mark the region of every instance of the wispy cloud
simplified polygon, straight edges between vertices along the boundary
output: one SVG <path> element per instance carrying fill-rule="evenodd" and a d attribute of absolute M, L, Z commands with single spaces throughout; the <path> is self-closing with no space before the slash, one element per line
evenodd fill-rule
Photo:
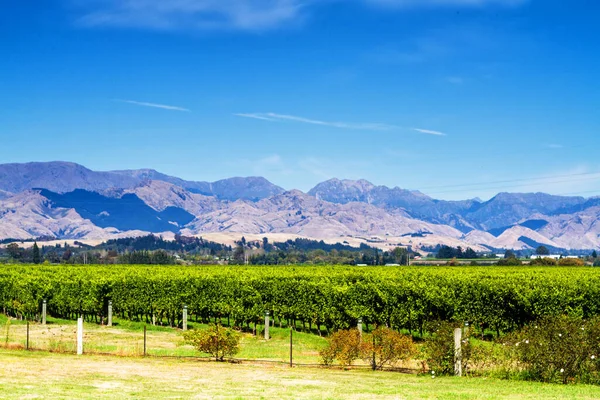
<path fill-rule="evenodd" d="M 175 106 L 159 104 L 155 103 L 135 101 L 131 100 L 115 99 L 114 101 L 126 103 L 135 105 L 139 106 L 156 108 L 174 111 L 190 112 L 191 110 L 184 108 Z"/>
<path fill-rule="evenodd" d="M 233 114 L 242 117 L 258 119 L 270 121 L 289 121 L 337 128 L 344 129 L 364 130 L 383 131 L 396 129 L 400 129 L 400 127 L 381 123 L 359 123 L 337 122 L 332 122 L 312 119 L 291 115 L 271 113 L 247 113 L 243 114 Z"/>
<path fill-rule="evenodd" d="M 220 30 L 227 29 L 250 31 L 272 29 L 300 21 L 324 4 L 336 2 L 356 2 L 357 0 L 97 0 L 93 1 L 75 0 L 63 0 L 75 4 L 82 13 L 78 22 L 85 26 L 105 26 L 128 27 L 164 30 Z M 358 0 L 369 6 L 400 9 L 423 7 L 458 7 L 469 8 L 493 5 L 510 6 L 521 5 L 529 0 Z"/>
<path fill-rule="evenodd" d="M 558 144 L 546 144 L 545 147 L 551 149 L 561 149 L 565 146 Z"/>
<path fill-rule="evenodd" d="M 412 128 L 412 130 L 425 134 L 440 136 L 446 136 L 446 133 L 441 132 L 439 131 L 424 129 L 416 128 Z"/>
<path fill-rule="evenodd" d="M 306 118 L 297 116 L 272 113 L 253 113 L 249 114 L 233 114 L 242 117 L 258 119 L 270 121 L 289 121 L 339 128 L 346 129 L 369 130 L 388 130 L 396 128 L 396 127 L 390 125 L 378 123 L 358 123 L 336 122 L 331 122 Z"/>
<path fill-rule="evenodd" d="M 407 128 L 399 126 L 382 123 L 362 123 L 340 122 L 333 122 L 306 118 L 304 117 L 269 112 L 267 113 L 237 113 L 232 115 L 240 117 L 262 120 L 272 122 L 277 122 L 288 121 L 307 124 L 323 126 L 344 129 L 360 130 L 379 131 L 406 130 L 410 130 L 425 134 L 440 136 L 447 136 L 443 132 L 432 130 L 416 128 Z"/>
<path fill-rule="evenodd" d="M 247 118 L 262 120 L 269 121 L 275 121 L 275 119 L 266 117 L 262 114 L 242 113 L 234 113 L 236 114 L 232 114 L 235 116 Z"/>
<path fill-rule="evenodd" d="M 305 4 L 299 0 L 126 0 L 96 0 L 90 4 L 80 1 L 84 13 L 79 22 L 85 26 L 108 26 L 142 28 L 161 30 L 262 30 L 273 28 L 300 18 Z M 309 0 L 310 5 L 315 1 Z"/>

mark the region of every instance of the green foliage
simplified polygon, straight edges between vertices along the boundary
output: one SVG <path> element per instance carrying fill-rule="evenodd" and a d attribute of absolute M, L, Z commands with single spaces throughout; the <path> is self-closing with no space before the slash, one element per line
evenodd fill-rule
<path fill-rule="evenodd" d="M 362 346 L 361 334 L 358 329 L 352 329 L 348 330 L 340 330 L 332 334 L 328 341 L 328 346 L 321 350 L 320 354 L 325 365 L 330 365 L 337 360 L 342 366 L 350 366 L 356 360 L 360 358 L 363 353 Z"/>
<path fill-rule="evenodd" d="M 542 245 L 542 246 L 537 247 L 536 252 L 537 255 L 549 255 L 550 253 L 549 249 L 546 247 Z"/>
<path fill-rule="evenodd" d="M 39 264 L 41 263 L 41 259 L 40 250 L 37 244 L 37 242 L 34 242 L 33 248 L 32 251 L 32 260 L 34 264 Z"/>
<path fill-rule="evenodd" d="M 454 258 L 463 259 L 475 259 L 480 257 L 473 249 L 469 248 L 463 251 L 463 250 L 460 246 L 456 248 L 451 247 L 446 245 L 442 245 L 437 253 L 436 258 L 445 259 L 456 259 Z"/>
<path fill-rule="evenodd" d="M 175 258 L 171 256 L 164 250 L 149 251 L 145 250 L 140 251 L 135 251 L 128 253 L 126 253 L 119 257 L 120 262 L 127 264 L 137 264 L 142 265 L 147 264 L 164 265 L 175 264 Z"/>
<path fill-rule="evenodd" d="M 526 379 L 548 382 L 556 382 L 567 383 L 571 382 L 600 383 L 600 319 L 597 317 L 587 321 L 577 317 L 560 316 L 556 317 L 547 316 L 508 336 L 505 341 L 509 353 L 518 364 L 518 369 L 521 375 Z"/>
<path fill-rule="evenodd" d="M 530 261 L 530 265 L 535 266 L 556 266 L 558 262 L 554 259 L 547 257 L 543 257 L 545 258 L 537 258 L 533 259 Z"/>
<path fill-rule="evenodd" d="M 431 336 L 427 337 L 422 348 L 424 358 L 430 370 L 437 375 L 449 375 L 454 374 L 454 362 L 455 358 L 454 337 L 454 331 L 456 327 L 460 328 L 459 324 L 452 323 L 444 321 L 435 321 L 429 324 L 429 331 L 432 332 Z M 472 330 L 468 328 L 463 330 L 461 349 L 462 363 L 462 369 L 464 373 L 468 373 L 468 364 L 471 356 L 472 348 L 470 338 Z"/>
<path fill-rule="evenodd" d="M 181 322 L 182 304 L 188 305 L 188 314 L 205 322 L 220 316 L 228 325 L 240 327 L 262 322 L 265 310 L 270 310 L 278 325 L 297 325 L 331 331 L 355 327 L 358 317 L 372 324 L 425 335 L 428 321 L 471 321 L 474 328 L 491 330 L 497 333 L 515 330 L 545 315 L 567 314 L 587 318 L 600 314 L 600 269 L 583 267 L 573 268 L 524 267 L 519 268 L 469 267 L 459 271 L 450 267 L 414 267 L 282 266 L 278 267 L 230 266 L 161 266 L 151 265 L 129 266 L 71 265 L 67 266 L 25 265 L 0 265 L 0 308 L 15 317 L 26 317 L 32 321 L 39 314 L 43 298 L 48 300 L 48 311 L 51 315 L 71 319 L 81 313 L 98 321 L 106 317 L 108 300 L 112 300 L 114 313 L 122 319 L 150 322 L 155 317 L 157 324 L 176 326 Z"/>
<path fill-rule="evenodd" d="M 400 333 L 386 327 L 378 327 L 370 334 L 363 335 L 363 342 L 361 348 L 363 359 L 371 364 L 372 370 L 381 369 L 386 365 L 393 366 L 400 361 L 405 361 L 414 357 L 417 353 L 417 349 L 411 337 Z"/>
<path fill-rule="evenodd" d="M 189 330 L 184 333 L 184 340 L 188 343 L 193 345 L 201 352 L 209 354 L 214 357 L 218 361 L 223 361 L 225 357 L 231 357 L 239 352 L 239 348 L 240 334 L 236 331 L 230 328 L 223 327 L 218 325 L 211 325 L 207 330 Z"/>
<path fill-rule="evenodd" d="M 510 257 L 498 260 L 497 265 L 500 266 L 518 266 L 522 265 L 522 261 L 517 258 L 513 256 L 514 257 Z"/>

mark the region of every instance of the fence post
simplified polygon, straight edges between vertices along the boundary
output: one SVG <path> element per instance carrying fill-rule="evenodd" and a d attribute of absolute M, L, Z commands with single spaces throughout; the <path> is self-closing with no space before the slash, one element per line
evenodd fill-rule
<path fill-rule="evenodd" d="M 144 338 L 143 353 L 144 358 L 147 354 L 147 328 L 145 324 L 144 326 Z"/>
<path fill-rule="evenodd" d="M 290 367 L 293 367 L 293 330 L 290 326 Z"/>
<path fill-rule="evenodd" d="M 27 320 L 27 331 L 26 346 L 26 350 L 29 350 L 29 345 L 30 331 L 29 320 Z"/>
<path fill-rule="evenodd" d="M 47 303 L 46 299 L 44 299 L 42 305 L 42 325 L 46 325 L 46 319 L 47 307 Z"/>
<path fill-rule="evenodd" d="M 77 355 L 82 355 L 83 353 L 83 318 L 80 316 L 77 321 Z"/>
<path fill-rule="evenodd" d="M 187 305 L 184 305 L 183 308 L 183 317 L 182 328 L 185 332 L 187 329 L 188 309 Z"/>
<path fill-rule="evenodd" d="M 266 311 L 265 312 L 265 327 L 264 336 L 265 340 L 269 340 L 269 334 L 270 318 L 270 314 L 268 310 Z"/>
<path fill-rule="evenodd" d="M 363 330 L 363 322 L 362 318 L 360 318 L 358 319 L 357 328 L 358 330 L 361 336 L 362 336 Z"/>
<path fill-rule="evenodd" d="M 112 300 L 109 300 L 108 303 L 108 321 L 107 326 L 111 327 L 112 325 L 112 311 L 113 313 L 112 306 Z"/>
<path fill-rule="evenodd" d="M 462 376 L 462 352 L 461 348 L 462 332 L 462 328 L 456 328 L 454 331 L 454 360 L 455 364 L 454 369 L 456 376 Z"/>

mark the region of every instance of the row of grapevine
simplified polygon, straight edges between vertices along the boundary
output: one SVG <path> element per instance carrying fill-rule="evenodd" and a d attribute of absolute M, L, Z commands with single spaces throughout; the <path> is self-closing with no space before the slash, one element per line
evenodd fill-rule
<path fill-rule="evenodd" d="M 158 323 L 176 325 L 180 323 L 182 305 L 187 305 L 191 317 L 203 320 L 222 318 L 237 326 L 255 324 L 262 320 L 265 311 L 269 310 L 280 323 L 301 323 L 313 328 L 339 329 L 354 326 L 359 317 L 367 324 L 385 325 L 393 328 L 423 331 L 428 321 L 439 320 L 469 321 L 477 326 L 499 331 L 510 331 L 542 316 L 564 314 L 586 317 L 600 315 L 600 270 L 591 268 L 568 268 L 432 267 L 358 267 L 336 266 L 306 267 L 282 267 L 204 266 L 200 267 L 138 266 L 39 266 L 7 265 L 0 267 L 0 306 L 7 313 L 34 319 L 39 313 L 43 299 L 47 299 L 49 312 L 53 315 L 69 318 L 82 313 L 89 319 L 102 320 L 106 315 L 108 300 L 112 301 L 114 312 L 125 318 L 150 321 L 155 318 Z"/>

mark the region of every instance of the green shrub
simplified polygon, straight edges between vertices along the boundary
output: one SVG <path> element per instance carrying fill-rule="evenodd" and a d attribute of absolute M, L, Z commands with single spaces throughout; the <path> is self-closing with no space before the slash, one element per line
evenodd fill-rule
<path fill-rule="evenodd" d="M 424 358 L 430 370 L 435 372 L 436 375 L 449 375 L 454 373 L 454 359 L 455 355 L 454 342 L 454 329 L 461 326 L 457 324 L 444 321 L 435 321 L 430 323 L 427 329 L 432 335 L 427 337 L 422 348 Z M 465 328 L 463 331 L 461 348 L 462 356 L 462 369 L 464 374 L 468 373 L 468 363 L 472 352 L 472 348 L 470 340 L 471 332 L 471 328 Z"/>
<path fill-rule="evenodd" d="M 543 257 L 545 258 L 537 258 L 533 259 L 530 261 L 530 265 L 535 266 L 553 266 L 557 265 L 557 261 L 553 259 L 548 257 Z"/>
<path fill-rule="evenodd" d="M 184 333 L 184 340 L 188 343 L 193 345 L 201 352 L 209 354 L 214 357 L 218 361 L 223 361 L 225 356 L 233 356 L 239 352 L 239 346 L 240 334 L 236 331 L 230 328 L 225 328 L 218 325 L 211 325 L 207 330 L 191 330 Z"/>
<path fill-rule="evenodd" d="M 396 364 L 400 361 L 411 359 L 416 353 L 417 349 L 411 337 L 400 333 L 386 327 L 379 327 L 370 334 L 363 336 L 363 342 L 361 348 L 363 359 L 371 364 L 372 370 L 382 369 L 384 365 L 388 365 L 392 366 Z"/>
<path fill-rule="evenodd" d="M 349 366 L 356 360 L 360 358 L 362 353 L 361 346 L 361 335 L 358 329 L 352 329 L 348 330 L 340 330 L 333 333 L 328 341 L 328 345 L 320 353 L 322 360 L 325 365 L 331 365 L 336 360 L 342 365 Z"/>
<path fill-rule="evenodd" d="M 586 321 L 576 317 L 561 316 L 557 317 L 546 317 L 508 336 L 505 341 L 507 348 L 516 364 L 518 373 L 525 379 L 549 382 L 558 382 L 567 383 L 571 382 L 600 383 L 600 363 L 598 359 L 600 352 L 600 319 L 596 318 Z"/>
<path fill-rule="evenodd" d="M 508 258 L 500 259 L 497 263 L 498 266 L 518 266 L 522 265 L 522 261 L 515 257 L 512 257 Z"/>

